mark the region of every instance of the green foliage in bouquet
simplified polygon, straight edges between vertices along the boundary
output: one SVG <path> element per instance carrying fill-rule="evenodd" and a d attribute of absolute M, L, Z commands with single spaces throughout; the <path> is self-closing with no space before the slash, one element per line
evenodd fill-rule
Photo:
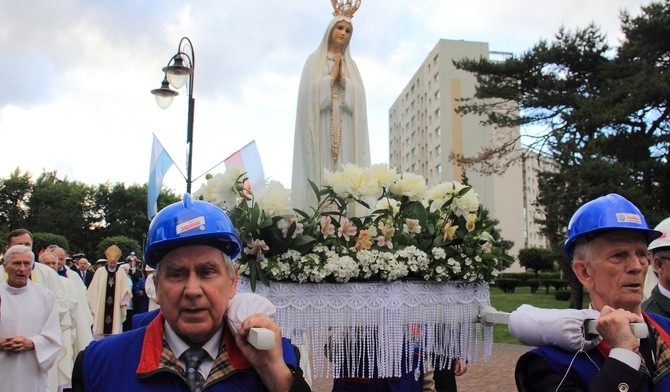
<path fill-rule="evenodd" d="M 245 246 L 239 259 L 240 273 L 247 275 L 254 289 L 258 279 L 268 286 L 271 280 L 304 282 L 393 281 L 399 279 L 421 279 L 429 281 L 463 280 L 468 281 L 483 280 L 492 281 L 512 259 L 502 248 L 502 240 L 491 235 L 493 228 L 484 224 L 482 208 L 475 190 L 458 182 L 445 182 L 428 189 L 422 176 L 410 173 L 399 173 L 385 165 L 374 165 L 365 169 L 348 163 L 340 172 L 324 171 L 324 187 L 318 188 L 313 182 L 314 204 L 308 211 L 291 208 L 290 191 L 277 182 L 271 182 L 261 191 L 253 193 L 245 186 L 246 174 L 239 168 L 230 168 L 224 174 L 211 177 L 194 195 L 198 198 L 212 202 L 227 210 Z"/>

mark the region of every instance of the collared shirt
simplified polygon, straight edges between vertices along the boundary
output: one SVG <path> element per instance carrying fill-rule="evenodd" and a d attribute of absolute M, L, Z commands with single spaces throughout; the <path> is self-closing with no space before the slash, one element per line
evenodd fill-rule
<path fill-rule="evenodd" d="M 202 347 L 209 355 L 203 360 L 198 369 L 198 370 L 206 381 L 214 363 L 214 358 L 217 357 L 223 333 L 223 328 L 219 328 L 215 334 Z M 176 333 L 167 322 L 164 322 L 164 334 L 165 340 L 171 350 L 178 359 L 178 365 L 185 369 L 185 363 L 180 358 L 185 351 L 190 348 Z"/>
<path fill-rule="evenodd" d="M 665 288 L 659 283 L 657 286 L 659 290 L 660 293 L 664 296 L 668 298 L 670 298 L 670 290 L 669 290 Z"/>

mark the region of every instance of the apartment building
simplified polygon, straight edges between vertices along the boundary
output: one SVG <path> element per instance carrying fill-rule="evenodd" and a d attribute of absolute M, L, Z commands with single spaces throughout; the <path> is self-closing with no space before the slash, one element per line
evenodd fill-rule
<path fill-rule="evenodd" d="M 481 125 L 481 117 L 473 115 L 462 116 L 455 111 L 461 98 L 473 97 L 477 80 L 472 74 L 456 69 L 452 61 L 467 58 L 503 59 L 511 54 L 490 51 L 487 43 L 441 39 L 428 55 L 389 110 L 389 163 L 400 171 L 407 171 L 423 175 L 430 185 L 452 180 L 462 181 L 465 175 L 468 181 L 479 194 L 481 202 L 500 223 L 499 227 L 504 238 L 515 242 L 510 254 L 517 256 L 520 249 L 527 246 L 547 246 L 535 221 L 540 215 L 533 205 L 537 193 L 537 161 L 530 159 L 522 160 L 509 167 L 503 174 L 483 175 L 453 162 L 449 157 L 452 152 L 466 156 L 474 156 L 484 147 L 492 147 L 503 141 L 513 140 L 519 136 L 519 129 L 494 130 L 492 126 Z M 509 271 L 522 270 L 517 261 Z"/>

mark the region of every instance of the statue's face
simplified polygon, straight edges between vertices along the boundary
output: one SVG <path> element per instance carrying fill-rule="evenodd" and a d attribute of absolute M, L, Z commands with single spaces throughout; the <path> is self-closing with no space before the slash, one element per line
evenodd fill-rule
<path fill-rule="evenodd" d="M 345 46 L 348 45 L 352 35 L 352 25 L 345 21 L 340 21 L 335 24 L 331 32 L 330 42 L 333 46 L 341 52 Z"/>

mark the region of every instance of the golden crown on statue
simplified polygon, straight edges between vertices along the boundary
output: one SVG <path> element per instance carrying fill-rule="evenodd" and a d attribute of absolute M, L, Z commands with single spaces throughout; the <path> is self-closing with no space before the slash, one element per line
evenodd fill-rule
<path fill-rule="evenodd" d="M 331 0 L 333 8 L 333 15 L 336 16 L 342 15 L 352 19 L 354 14 L 357 11 L 361 4 L 361 0 Z"/>

